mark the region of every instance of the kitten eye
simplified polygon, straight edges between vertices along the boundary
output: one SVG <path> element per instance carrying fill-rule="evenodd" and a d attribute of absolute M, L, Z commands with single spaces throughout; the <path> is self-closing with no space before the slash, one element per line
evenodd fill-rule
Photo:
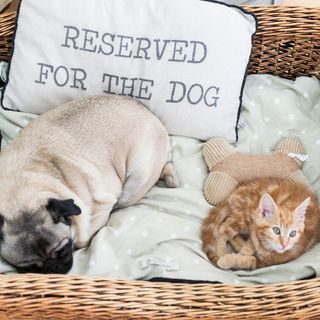
<path fill-rule="evenodd" d="M 280 235 L 281 232 L 279 228 L 278 227 L 274 227 L 272 228 L 273 232 L 277 235 Z"/>
<path fill-rule="evenodd" d="M 289 237 L 293 237 L 292 238 L 296 236 L 296 231 L 294 230 L 295 231 L 291 231 L 289 235 L 291 236 Z"/>

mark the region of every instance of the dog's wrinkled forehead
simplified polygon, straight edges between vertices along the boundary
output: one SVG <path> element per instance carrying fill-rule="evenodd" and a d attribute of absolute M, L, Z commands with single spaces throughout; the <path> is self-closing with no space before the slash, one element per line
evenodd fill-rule
<path fill-rule="evenodd" d="M 14 244 L 14 248 L 13 248 L 16 252 L 16 257 L 19 258 L 25 257 L 24 260 L 27 260 L 35 255 L 41 258 L 45 258 L 47 250 L 58 240 L 55 234 L 47 228 L 43 227 L 44 228 L 39 228 L 34 228 L 33 231 L 30 228 L 28 232 L 27 229 L 24 232 L 15 234 L 15 235 L 9 233 L 8 240 L 10 242 L 9 246 L 11 246 L 11 243 Z M 12 253 L 12 256 L 15 256 L 15 254 Z"/>
<path fill-rule="evenodd" d="M 27 212 L 21 212 L 21 214 L 11 219 L 5 219 L 4 227 L 2 231 L 2 240 L 10 246 L 14 246 L 13 250 L 23 250 L 24 254 L 30 254 L 29 250 L 38 249 L 42 251 L 51 244 L 56 242 L 57 235 L 54 231 L 52 218 L 45 209 L 42 208 L 33 213 Z"/>
<path fill-rule="evenodd" d="M 34 212 L 21 211 L 20 214 L 10 218 L 6 217 L 2 217 L 2 224 L 0 233 L 1 237 L 0 246 L 1 256 L 10 263 L 15 265 L 24 262 L 38 260 L 44 260 L 48 257 L 49 253 L 59 245 L 63 239 L 70 237 L 69 226 L 62 224 L 56 224 L 46 207 L 41 207 Z"/>
<path fill-rule="evenodd" d="M 50 222 L 51 218 L 44 210 L 40 209 L 33 213 L 23 212 L 15 218 L 9 219 L 5 219 L 7 227 L 6 230 L 6 234 L 15 235 L 24 234 L 22 233 L 30 234 L 40 229 Z"/>

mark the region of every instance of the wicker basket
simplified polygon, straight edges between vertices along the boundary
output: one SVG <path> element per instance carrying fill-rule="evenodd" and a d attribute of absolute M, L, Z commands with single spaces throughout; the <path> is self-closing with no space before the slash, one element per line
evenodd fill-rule
<path fill-rule="evenodd" d="M 0 319 L 129 319 L 244 319 L 259 319 L 263 318 L 274 319 L 320 319 L 320 278 L 273 285 L 258 285 L 254 286 L 234 285 L 154 283 L 145 281 L 121 281 L 82 276 L 38 275 L 29 274 L 27 275 L 0 275 Z M 320 78 L 320 9 L 309 9 L 297 7 L 246 7 L 247 10 L 255 13 L 259 21 L 259 30 L 254 41 L 253 58 L 250 67 L 250 73 L 268 73 L 288 78 L 293 78 L 300 75 L 315 76 Z M 11 50 L 15 13 L 0 15 L 0 59 L 8 59 Z"/>

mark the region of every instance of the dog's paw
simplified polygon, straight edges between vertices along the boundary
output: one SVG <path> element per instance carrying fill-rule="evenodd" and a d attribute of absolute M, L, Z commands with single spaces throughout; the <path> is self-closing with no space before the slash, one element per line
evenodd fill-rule
<path fill-rule="evenodd" d="M 161 177 L 165 182 L 166 186 L 170 188 L 176 188 L 180 185 L 179 184 L 177 173 L 172 163 L 173 162 L 167 162 L 162 172 Z"/>

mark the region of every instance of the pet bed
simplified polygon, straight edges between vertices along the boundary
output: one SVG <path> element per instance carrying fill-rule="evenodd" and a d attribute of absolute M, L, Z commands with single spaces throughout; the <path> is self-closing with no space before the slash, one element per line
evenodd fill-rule
<path fill-rule="evenodd" d="M 174 189 L 158 186 L 153 187 L 143 199 L 136 204 L 124 209 L 118 210 L 112 214 L 106 227 L 102 228 L 94 238 L 89 249 L 77 250 L 74 255 L 74 265 L 69 274 L 80 275 L 105 276 L 117 279 L 140 279 L 163 278 L 217 281 L 232 284 L 285 282 L 320 275 L 320 257 L 320 244 L 301 257 L 286 264 L 256 270 L 252 272 L 230 272 L 218 269 L 209 262 L 202 250 L 199 235 L 202 221 L 208 214 L 210 207 L 203 194 L 203 186 L 208 174 L 202 155 L 202 141 L 189 137 L 171 136 L 173 162 L 179 176 L 180 186 Z M 304 172 L 320 197 L 320 173 L 316 169 L 320 164 L 320 110 L 319 106 L 320 88 L 320 81 L 307 77 L 298 77 L 295 82 L 269 75 L 249 75 L 245 85 L 237 151 L 266 153 L 271 151 L 281 137 L 290 135 L 299 136 L 304 143 L 309 158 L 304 165 Z M 2 119 L 0 123 L 0 129 L 7 134 L 5 139 L 16 136 L 19 127 Z M 14 272 L 14 269 L 0 262 L 0 273 Z M 20 113 L 10 112 L 13 122 L 19 122 Z M 22 114 L 23 119 L 34 118 L 33 114 Z M 1 111 L 5 115 L 11 111 Z"/>
<path fill-rule="evenodd" d="M 0 311 L 4 318 L 87 318 L 163 318 L 232 318 L 245 317 L 255 319 L 260 317 L 303 318 L 319 315 L 320 297 L 318 293 L 319 280 L 315 279 L 271 285 L 246 286 L 234 283 L 246 282 L 246 275 L 241 271 L 238 276 L 228 281 L 220 276 L 219 280 L 231 284 L 227 285 L 209 284 L 173 284 L 126 280 L 121 281 L 95 277 L 77 276 L 2 275 L 0 285 Z M 248 125 L 241 131 L 239 145 L 242 151 L 264 152 L 282 135 L 295 134 L 308 136 L 307 151 L 311 154 L 315 149 L 311 145 L 318 146 L 319 132 L 316 121 L 320 118 L 315 101 L 319 101 L 318 81 L 310 78 L 300 78 L 293 82 L 268 76 L 251 76 L 247 81 L 244 100 L 244 110 L 241 125 Z M 271 73 L 291 78 L 301 75 L 314 75 L 319 77 L 319 22 L 320 10 L 310 10 L 299 8 L 266 8 L 253 9 L 260 20 L 260 30 L 256 37 L 254 54 L 251 69 L 251 73 Z M 206 174 L 204 165 L 201 161 L 201 144 L 196 139 L 173 137 L 174 157 L 182 178 L 182 184 L 175 196 L 170 189 L 171 204 L 164 188 L 156 187 L 133 210 L 140 211 L 141 207 L 149 205 L 153 206 L 160 224 L 167 211 L 175 211 L 174 201 L 180 201 L 181 207 L 176 216 L 180 229 L 165 230 L 175 239 L 188 239 L 188 234 L 193 232 L 192 226 L 179 223 L 184 216 L 188 216 L 195 223 L 201 223 L 201 218 L 196 213 L 206 211 L 210 206 L 202 201 L 201 186 Z M 161 257 L 147 256 L 143 260 L 136 259 L 140 270 L 144 271 L 140 277 L 135 274 L 135 278 L 147 278 L 155 276 L 183 277 L 183 273 L 174 274 L 175 269 L 181 269 L 181 262 L 168 255 L 168 249 Z M 277 122 L 271 112 L 277 110 L 279 102 L 278 98 L 281 102 L 282 112 L 287 115 L 280 128 L 275 125 L 267 141 L 259 139 L 261 123 L 250 120 L 258 115 L 265 124 L 270 122 L 270 127 Z M 319 270 L 312 260 L 316 260 L 316 254 L 310 251 L 310 264 L 305 274 L 298 276 L 304 278 L 319 275 Z M 121 236 L 121 231 L 117 227 L 117 220 L 122 212 L 116 212 L 108 226 L 111 235 L 116 238 Z M 294 92 L 285 102 L 271 91 L 276 84 L 285 91 Z M 316 181 L 315 172 L 320 163 L 306 164 L 305 174 Z M 139 238 L 147 240 L 153 230 L 139 230 Z M 283 19 L 292 25 L 292 29 L 287 29 L 288 25 L 282 30 L 277 22 Z M 192 258 L 188 263 L 194 266 L 195 274 L 202 255 L 198 259 Z M 127 245 L 122 250 L 124 254 L 130 257 L 135 251 Z M 137 224 L 137 217 L 130 212 L 128 219 L 132 226 Z M 270 277 L 261 276 L 251 277 L 261 283 L 269 281 Z M 200 242 L 190 241 L 190 250 L 199 250 Z M 96 264 L 96 258 L 104 259 L 102 251 L 99 255 L 83 264 Z M 262 97 L 273 97 L 273 101 L 268 101 L 268 113 Z M 313 115 L 314 123 L 297 112 Z M 115 269 L 122 267 L 114 262 L 111 267 Z M 299 109 L 301 105 L 308 107 L 307 112 Z M 122 277 L 130 278 L 131 270 Z M 276 36 L 272 30 L 273 26 L 277 31 Z M 85 270 L 74 270 L 77 274 Z M 204 274 L 203 279 L 208 280 L 208 276 Z M 196 172 L 190 173 L 191 166 Z M 78 252 L 77 260 L 83 252 Z M 177 243 L 183 248 L 182 241 Z M 290 107 L 297 99 L 298 103 Z M 307 121 L 306 125 L 298 121 Z M 301 125 L 302 130 L 295 131 Z M 295 15 L 303 17 L 294 19 Z M 267 47 L 269 52 L 263 51 Z M 163 243 L 170 243 L 169 239 Z"/>

